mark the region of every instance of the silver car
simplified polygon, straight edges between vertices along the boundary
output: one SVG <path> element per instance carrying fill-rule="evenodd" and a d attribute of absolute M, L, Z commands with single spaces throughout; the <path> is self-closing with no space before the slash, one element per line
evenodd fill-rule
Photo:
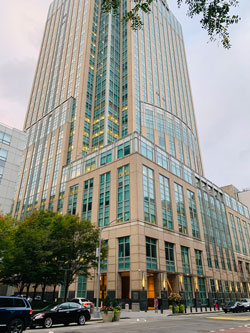
<path fill-rule="evenodd" d="M 75 298 L 70 300 L 70 302 L 72 302 L 80 304 L 80 305 L 86 307 L 90 312 L 91 310 L 94 306 L 93 302 L 92 302 L 85 298 L 81 298 L 82 297 L 78 298 Z"/>

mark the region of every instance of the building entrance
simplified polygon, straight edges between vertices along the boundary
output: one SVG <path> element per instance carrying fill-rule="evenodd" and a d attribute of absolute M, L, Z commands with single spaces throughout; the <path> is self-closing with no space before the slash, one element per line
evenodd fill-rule
<path fill-rule="evenodd" d="M 121 293 L 122 299 L 129 299 L 130 297 L 130 276 L 129 272 L 125 272 L 121 273 Z"/>
<path fill-rule="evenodd" d="M 148 305 L 148 309 L 154 309 L 154 299 L 155 297 L 159 297 L 158 292 L 158 273 L 148 273 L 147 276 L 147 291 Z"/>
<path fill-rule="evenodd" d="M 105 299 L 106 297 L 107 281 L 107 275 L 105 274 L 101 274 L 100 285 L 100 299 Z"/>

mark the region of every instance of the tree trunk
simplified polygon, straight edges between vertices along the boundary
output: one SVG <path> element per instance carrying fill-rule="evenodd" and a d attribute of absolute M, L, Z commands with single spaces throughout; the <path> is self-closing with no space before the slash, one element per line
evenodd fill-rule
<path fill-rule="evenodd" d="M 18 294 L 21 295 L 23 292 L 24 287 L 24 283 L 22 282 L 18 290 Z"/>
<path fill-rule="evenodd" d="M 36 295 L 36 291 L 38 286 L 36 283 L 33 287 L 33 299 L 35 299 Z"/>
<path fill-rule="evenodd" d="M 54 285 L 53 288 L 52 301 L 53 303 L 55 299 L 56 286 L 58 285 Z"/>
<path fill-rule="evenodd" d="M 29 294 L 30 284 L 31 286 L 30 282 L 28 285 L 27 283 L 26 290 L 26 298 L 28 298 Z"/>
<path fill-rule="evenodd" d="M 46 284 L 43 284 L 42 289 L 42 302 L 44 300 L 44 296 L 46 287 Z"/>

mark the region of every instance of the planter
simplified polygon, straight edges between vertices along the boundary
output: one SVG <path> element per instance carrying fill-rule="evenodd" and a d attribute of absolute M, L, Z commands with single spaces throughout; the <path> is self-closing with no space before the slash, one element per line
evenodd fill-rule
<path fill-rule="evenodd" d="M 120 311 L 116 311 L 115 313 L 114 311 L 114 316 L 113 321 L 119 321 L 120 319 Z"/>
<path fill-rule="evenodd" d="M 108 322 L 112 322 L 114 316 L 114 312 L 113 311 L 109 311 L 106 313 L 105 314 L 103 310 L 101 313 L 102 318 L 104 323 Z"/>

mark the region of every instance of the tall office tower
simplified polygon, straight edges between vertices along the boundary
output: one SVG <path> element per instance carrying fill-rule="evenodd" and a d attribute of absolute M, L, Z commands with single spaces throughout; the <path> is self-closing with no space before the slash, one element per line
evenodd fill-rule
<path fill-rule="evenodd" d="M 154 0 L 150 15 L 140 13 L 145 27 L 135 33 L 121 18 L 130 8 L 132 1 L 121 0 L 120 12 L 116 15 L 101 13 L 101 0 L 54 0 L 50 6 L 24 127 L 28 137 L 22 174 L 13 213 L 18 218 L 22 218 L 35 209 L 47 209 L 64 213 L 76 214 L 103 228 L 102 235 L 109 247 L 109 255 L 103 266 L 101 280 L 101 299 L 108 293 L 112 297 L 139 302 L 142 309 L 152 305 L 154 297 L 161 297 L 166 307 L 168 292 L 182 291 L 188 305 L 195 299 L 204 301 L 214 296 L 223 281 L 240 283 L 237 271 L 232 274 L 230 266 L 225 266 L 224 256 L 235 265 L 234 244 L 231 237 L 232 232 L 227 207 L 233 200 L 220 189 L 204 178 L 181 26 L 169 9 L 166 0 Z M 96 297 L 96 273 L 93 271 L 93 278 L 88 280 L 83 276 L 78 277 L 70 289 L 70 296 Z M 247 220 L 248 210 L 235 200 L 231 215 L 239 214 L 240 224 Z M 245 286 L 239 285 L 242 291 L 246 293 L 247 283 L 244 279 Z M 224 265 L 219 264 L 219 258 L 223 258 Z"/>

